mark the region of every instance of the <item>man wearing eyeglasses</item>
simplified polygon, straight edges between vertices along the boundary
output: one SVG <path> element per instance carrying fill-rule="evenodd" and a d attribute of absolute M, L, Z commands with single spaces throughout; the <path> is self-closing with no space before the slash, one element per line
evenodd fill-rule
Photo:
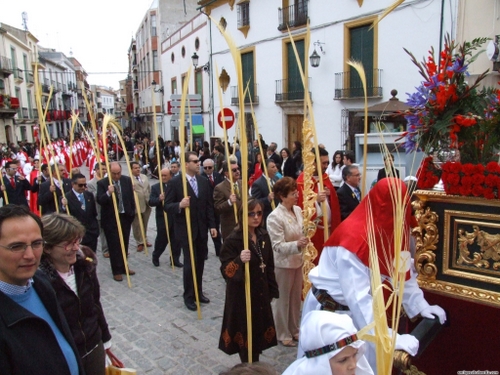
<path fill-rule="evenodd" d="M 214 170 L 216 165 L 212 159 L 207 159 L 203 161 L 203 171 L 200 175 L 208 180 L 212 196 L 213 196 L 214 190 L 217 185 L 224 181 L 224 178 L 221 174 Z M 221 247 L 222 245 L 220 227 L 220 218 L 218 212 L 214 211 L 216 230 L 217 228 L 217 236 L 212 239 L 214 244 L 216 256 L 219 256 Z"/>
<path fill-rule="evenodd" d="M 66 194 L 66 199 L 62 198 L 61 202 L 64 209 L 67 205 L 70 215 L 76 218 L 86 229 L 85 234 L 82 240 L 81 244 L 90 247 L 95 253 L 97 250 L 97 244 L 100 230 L 97 218 L 97 211 L 94 196 L 93 194 L 87 191 L 87 184 L 85 176 L 82 174 L 74 174 L 71 180 L 72 186 L 72 190 Z"/>
<path fill-rule="evenodd" d="M 43 249 L 42 226 L 40 219 L 25 206 L 9 205 L 0 208 L 0 349 L 0 373 L 5 374 L 16 375 L 33 374 L 76 375 L 84 373 L 79 354 L 74 343 L 73 337 L 50 284 L 44 276 L 37 270 Z"/>
<path fill-rule="evenodd" d="M 241 206 L 241 198 L 242 187 L 240 170 L 236 161 L 231 161 L 230 166 L 225 161 L 223 164 L 223 171 L 225 176 L 225 180 L 214 188 L 214 202 L 215 212 L 219 214 L 220 218 L 222 237 L 223 241 L 232 232 L 236 225 L 236 220 L 233 206 L 236 205 L 238 211 Z M 233 184 L 233 194 L 231 187 L 230 174 L 232 175 Z"/>
<path fill-rule="evenodd" d="M 352 165 L 348 165 L 344 167 L 342 174 L 344 183 L 337 191 L 340 206 L 341 218 L 342 221 L 346 219 L 354 210 L 358 206 L 361 199 L 361 193 L 359 187 L 361 180 L 361 174 L 359 170 L 358 166 Z"/>
<path fill-rule="evenodd" d="M 31 186 L 24 176 L 20 175 L 16 177 L 17 170 L 16 163 L 8 162 L 6 166 L 6 174 L 3 178 L 3 183 L 0 187 L 2 191 L 1 199 L 5 199 L 5 193 L 8 199 L 8 203 L 13 204 L 29 206 L 26 197 L 26 191 L 30 191 Z M 4 206 L 6 203 L 4 200 Z"/>
<path fill-rule="evenodd" d="M 183 249 L 184 261 L 183 273 L 184 287 L 184 301 L 187 308 L 192 311 L 196 311 L 195 294 L 187 229 L 185 208 L 190 207 L 190 218 L 195 268 L 199 300 L 202 304 L 211 302 L 203 293 L 202 282 L 205 260 L 208 253 L 208 230 L 213 238 L 217 236 L 213 206 L 213 198 L 208 181 L 199 175 L 200 163 L 198 156 L 195 152 L 187 152 L 185 158 L 186 174 L 173 178 L 167 186 L 164 208 L 166 212 L 175 216 L 174 228 L 180 244 Z M 183 177 L 187 180 L 188 197 L 184 196 L 183 187 Z"/>

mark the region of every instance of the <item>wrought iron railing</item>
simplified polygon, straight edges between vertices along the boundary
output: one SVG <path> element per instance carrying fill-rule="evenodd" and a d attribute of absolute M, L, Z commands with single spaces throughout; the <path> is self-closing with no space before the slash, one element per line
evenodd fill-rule
<path fill-rule="evenodd" d="M 335 74 L 335 99 L 352 99 L 364 97 L 363 87 L 359 76 L 357 72 L 353 71 L 354 72 L 341 72 Z M 383 96 L 382 89 L 382 69 L 375 69 L 372 71 L 367 71 L 366 77 L 367 85 L 367 96 L 375 98 L 381 97 Z"/>
<path fill-rule="evenodd" d="M 303 100 L 305 91 L 302 82 L 300 78 L 290 79 L 276 80 L 276 88 L 275 101 L 282 101 Z M 311 79 L 309 76 L 308 81 L 310 84 Z M 309 92 L 310 97 L 312 92 Z"/>
<path fill-rule="evenodd" d="M 5 71 L 3 72 L 8 72 L 12 73 L 12 64 L 11 59 L 8 58 L 4 56 L 0 56 L 0 70 Z"/>
<path fill-rule="evenodd" d="M 245 94 L 244 103 L 249 104 L 250 104 L 251 101 L 253 105 L 258 104 L 259 100 L 258 91 L 258 84 L 254 84 L 252 88 L 248 87 L 250 92 L 246 95 Z M 231 105 L 236 106 L 239 104 L 239 101 L 238 86 L 231 86 Z"/>
<path fill-rule="evenodd" d="M 278 30 L 282 31 L 287 29 L 287 27 L 296 27 L 306 25 L 308 20 L 308 0 L 298 0 L 295 4 L 284 8 L 279 8 L 278 11 L 279 21 Z"/>

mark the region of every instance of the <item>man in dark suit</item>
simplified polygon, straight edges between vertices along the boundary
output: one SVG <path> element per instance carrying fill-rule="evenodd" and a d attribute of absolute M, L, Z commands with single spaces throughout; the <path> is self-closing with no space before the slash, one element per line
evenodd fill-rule
<path fill-rule="evenodd" d="M 124 241 L 125 251 L 128 257 L 128 249 L 130 233 L 136 210 L 133 192 L 133 186 L 130 177 L 121 175 L 121 165 L 117 162 L 110 163 L 110 170 L 112 181 L 111 186 L 108 178 L 101 179 L 97 184 L 97 201 L 101 206 L 101 224 L 105 234 L 108 245 L 108 249 L 110 256 L 110 263 L 113 275 L 114 281 L 123 281 L 122 275 L 126 274 L 126 270 L 121 248 L 112 195 L 115 194 L 120 223 Z M 129 275 L 135 275 L 134 271 L 129 268 Z"/>
<path fill-rule="evenodd" d="M 222 238 L 224 240 L 232 232 L 236 225 L 236 219 L 234 213 L 234 205 L 236 205 L 238 211 L 241 206 L 241 200 L 242 184 L 240 178 L 240 170 L 236 161 L 231 161 L 229 169 L 226 162 L 223 163 L 223 169 L 225 177 L 225 180 L 216 186 L 214 190 L 214 204 L 216 215 L 219 215 L 220 219 Z M 234 194 L 231 193 L 231 182 L 229 178 L 230 173 L 232 174 L 232 178 L 234 185 Z"/>
<path fill-rule="evenodd" d="M 218 172 L 214 171 L 215 165 L 214 161 L 211 159 L 207 159 L 203 161 L 203 171 L 200 175 L 208 180 L 211 191 L 213 197 L 214 188 L 219 184 L 224 181 L 224 177 Z M 222 245 L 220 227 L 220 221 L 219 214 L 214 211 L 216 230 L 217 228 L 217 236 L 212 239 L 214 244 L 216 256 L 219 256 L 221 247 Z"/>
<path fill-rule="evenodd" d="M 40 185 L 38 199 L 38 205 L 41 206 L 41 214 L 44 215 L 57 211 L 56 206 L 56 202 L 54 199 L 54 191 L 56 194 L 56 198 L 59 205 L 62 197 L 62 188 L 65 194 L 71 190 L 71 180 L 65 178 L 66 172 L 65 166 L 62 164 L 55 164 L 51 166 L 52 174 L 52 180 L 49 179 Z M 58 176 L 56 173 L 56 168 L 58 168 L 60 180 L 58 180 Z"/>
<path fill-rule="evenodd" d="M 202 280 L 205 260 L 208 253 L 207 241 L 209 228 L 212 237 L 217 236 L 213 207 L 213 198 L 208 180 L 199 175 L 199 160 L 197 154 L 193 152 L 187 152 L 185 157 L 186 169 L 186 176 L 182 175 L 172 179 L 168 185 L 165 200 L 165 210 L 174 215 L 175 219 L 174 225 L 176 233 L 183 249 L 184 259 L 184 270 L 183 274 L 184 286 L 184 301 L 187 308 L 192 311 L 196 311 L 195 295 L 190 254 L 186 221 L 185 208 L 190 206 L 190 220 L 192 233 L 193 250 L 198 294 L 200 303 L 210 303 L 209 299 L 203 295 Z M 183 188 L 183 178 L 187 179 L 188 196 L 184 197 Z"/>
<path fill-rule="evenodd" d="M 174 262 L 174 266 L 179 267 L 184 267 L 180 260 L 181 249 L 175 238 L 174 223 L 174 216 L 164 211 L 165 192 L 166 192 L 168 182 L 170 181 L 173 175 L 168 168 L 161 169 L 161 181 L 151 187 L 151 192 L 148 203 L 150 207 L 156 207 L 155 213 L 157 233 L 154 245 L 154 250 L 152 256 L 152 264 L 157 267 L 160 266 L 159 259 L 165 250 L 170 240 L 171 244 L 172 257 Z M 164 214 L 167 214 L 168 228 L 168 233 L 169 237 L 167 237 Z M 161 192 L 160 184 L 163 184 L 163 195 Z"/>
<path fill-rule="evenodd" d="M 348 165 L 344 167 L 342 174 L 344 183 L 337 191 L 341 214 L 341 221 L 345 220 L 358 205 L 361 199 L 361 194 L 359 189 L 359 185 L 361 180 L 361 175 L 358 166 L 352 165 Z"/>
<path fill-rule="evenodd" d="M 269 180 L 264 174 L 255 181 L 252 185 L 251 192 L 251 196 L 259 200 L 262 204 L 264 209 L 263 218 L 264 227 L 265 226 L 267 218 L 272 211 L 272 207 L 271 202 L 274 201 L 276 207 L 279 203 L 277 199 L 276 200 L 272 191 L 272 188 L 275 182 L 275 176 L 278 170 L 278 169 L 275 163 L 272 159 L 267 159 L 266 163 Z M 269 188 L 269 183 L 271 186 L 271 191 Z"/>
<path fill-rule="evenodd" d="M 267 159 L 270 159 L 274 161 L 279 171 L 280 168 L 281 169 L 282 158 L 276 152 L 277 148 L 277 144 L 275 142 L 271 142 L 267 149 L 266 153 L 267 155 Z"/>
<path fill-rule="evenodd" d="M 75 217 L 86 229 L 85 234 L 82 240 L 81 244 L 87 246 L 96 252 L 98 239 L 100 231 L 97 218 L 97 211 L 94 196 L 91 192 L 86 191 L 87 187 L 86 177 L 82 174 L 73 174 L 71 181 L 72 185 L 72 190 L 61 200 L 63 208 L 67 206 L 71 216 Z"/>
<path fill-rule="evenodd" d="M 23 205 L 28 206 L 28 203 L 26 197 L 26 191 L 30 191 L 31 186 L 24 176 L 20 175 L 16 177 L 17 169 L 16 163 L 8 162 L 6 165 L 6 174 L 3 178 L 3 184 L 1 185 L 1 189 L 3 193 L 1 196 L 4 200 L 4 195 L 6 194 L 8 199 L 9 204 Z M 4 205 L 8 204 L 4 201 Z"/>

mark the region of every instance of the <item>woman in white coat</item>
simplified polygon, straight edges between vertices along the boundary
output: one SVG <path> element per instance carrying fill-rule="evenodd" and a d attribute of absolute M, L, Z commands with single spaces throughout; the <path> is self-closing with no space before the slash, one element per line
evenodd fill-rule
<path fill-rule="evenodd" d="M 283 177 L 274 184 L 273 193 L 281 202 L 267 218 L 267 229 L 271 239 L 274 258 L 276 279 L 281 297 L 272 301 L 273 316 L 277 333 L 277 339 L 285 346 L 297 346 L 299 331 L 301 297 L 302 285 L 302 251 L 309 241 L 303 234 L 302 225 L 303 220 L 301 208 L 297 206 L 298 195 L 296 181 L 290 177 Z"/>

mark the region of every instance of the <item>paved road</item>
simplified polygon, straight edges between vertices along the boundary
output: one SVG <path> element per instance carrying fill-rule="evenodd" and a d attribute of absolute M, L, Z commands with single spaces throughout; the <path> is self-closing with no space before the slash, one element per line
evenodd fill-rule
<path fill-rule="evenodd" d="M 178 268 L 174 270 L 170 267 L 166 251 L 160 260 L 160 267 L 154 267 L 151 262 L 152 247 L 148 249 L 149 255 L 136 252 L 136 244 L 131 235 L 129 262 L 130 266 L 137 274 L 131 277 L 132 288 L 128 287 L 126 280 L 119 282 L 113 281 L 108 259 L 103 258 L 98 245 L 98 272 L 101 288 L 101 299 L 113 339 L 113 352 L 123 361 L 126 366 L 136 368 L 138 374 L 158 375 L 165 374 L 218 374 L 239 363 L 238 355 L 229 356 L 218 349 L 218 345 L 225 297 L 225 283 L 219 270 L 220 265 L 219 258 L 215 256 L 213 244 L 209 239 L 209 256 L 205 266 L 204 281 L 204 294 L 211 300 L 211 304 L 201 305 L 202 319 L 198 320 L 197 313 L 187 310 L 183 303 L 182 270 Z M 296 349 L 278 346 L 265 351 L 261 357 L 261 361 L 272 364 L 280 374 L 295 359 Z M 156 229 L 153 211 L 148 227 L 148 240 L 153 243 L 156 236 Z M 82 168 L 82 172 L 88 175 L 88 171 Z"/>

